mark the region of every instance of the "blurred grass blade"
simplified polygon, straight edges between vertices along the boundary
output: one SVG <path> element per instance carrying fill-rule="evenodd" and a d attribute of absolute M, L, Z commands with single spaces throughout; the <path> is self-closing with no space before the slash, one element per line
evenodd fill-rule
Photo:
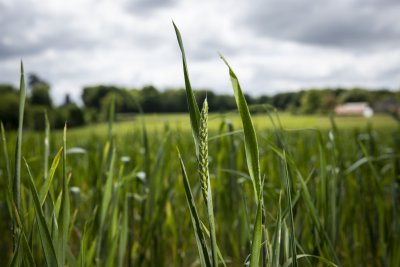
<path fill-rule="evenodd" d="M 220 261 L 221 264 L 226 267 L 226 264 L 221 252 L 219 248 L 217 244 L 217 251 L 218 257 Z M 210 233 L 207 228 L 204 224 L 204 223 L 200 221 L 202 229 L 202 230 L 209 239 L 210 237 Z"/>
<path fill-rule="evenodd" d="M 84 228 L 80 244 L 79 264 L 80 267 L 84 267 L 85 265 L 85 260 L 87 260 L 86 255 L 86 251 L 87 237 L 88 235 L 86 229 L 86 223 Z"/>
<path fill-rule="evenodd" d="M 44 147 L 44 179 L 46 180 L 48 177 L 48 165 L 50 149 L 50 126 L 47 113 L 47 111 L 46 109 L 44 113 L 45 119 L 45 128 Z"/>
<path fill-rule="evenodd" d="M 15 165 L 13 187 L 13 198 L 17 208 L 18 213 L 21 213 L 21 199 L 20 190 L 21 178 L 20 180 L 21 174 L 21 156 L 23 128 L 24 109 L 25 103 L 25 88 L 24 73 L 23 64 L 21 60 L 20 70 L 21 68 L 20 81 L 19 104 L 19 111 L 18 132 L 15 157 Z M 13 233 L 14 237 L 14 246 L 17 240 L 19 232 L 14 223 L 14 229 Z"/>
<path fill-rule="evenodd" d="M 240 134 L 243 133 L 243 130 L 238 130 L 234 131 L 229 131 L 225 133 L 220 134 L 212 136 L 213 137 L 209 137 L 209 141 L 210 141 L 222 138 L 227 136 L 231 136 L 236 134 Z"/>
<path fill-rule="evenodd" d="M 201 223 L 196 207 L 190 187 L 185 167 L 178 148 L 178 155 L 180 163 L 182 174 L 186 198 L 189 209 L 194 230 L 198 249 L 200 258 L 201 266 L 204 267 L 208 267 L 212 266 L 209 255 L 203 232 L 202 233 Z"/>
<path fill-rule="evenodd" d="M 262 209 L 263 203 L 262 190 L 259 195 L 258 200 L 256 218 L 254 226 L 252 241 L 251 248 L 250 265 L 248 266 L 253 267 L 258 267 L 259 265 L 261 251 L 262 239 L 262 219 L 263 213 Z"/>
<path fill-rule="evenodd" d="M 115 115 L 115 95 L 113 92 L 112 95 L 109 111 L 108 129 L 108 139 L 111 144 L 112 139 L 113 129 L 113 123 Z"/>
<path fill-rule="evenodd" d="M 8 191 L 12 193 L 12 177 L 10 163 L 7 147 L 7 143 L 4 126 L 2 122 L 1 123 L 1 135 L 3 146 L 3 152 L 6 168 L 8 182 L 8 186 L 9 190 Z"/>
<path fill-rule="evenodd" d="M 311 218 L 316 226 L 318 231 L 325 241 L 329 249 L 331 256 L 336 260 L 334 261 L 340 265 L 339 260 L 333 247 L 332 243 L 325 230 L 319 218 L 318 217 L 317 212 L 315 206 L 312 201 L 310 193 L 304 180 L 300 172 L 299 171 L 297 172 L 302 192 L 302 196 L 304 200 L 305 205 L 307 208 L 310 214 Z"/>
<path fill-rule="evenodd" d="M 327 202 L 328 204 L 328 198 L 327 196 L 329 192 L 327 192 L 327 173 L 326 168 L 327 162 L 326 155 L 326 151 L 324 146 L 324 142 L 322 134 L 320 131 L 317 131 L 318 141 L 319 158 L 320 168 L 320 176 L 319 174 L 320 180 L 320 187 L 318 191 L 319 194 L 318 209 L 319 210 L 324 213 L 322 217 L 327 217 L 328 209 Z"/>
<path fill-rule="evenodd" d="M 32 195 L 35 212 L 42 246 L 47 264 L 49 266 L 61 266 L 58 262 L 55 250 L 54 245 L 51 239 L 50 232 L 46 223 L 43 211 L 41 207 L 39 196 L 33 180 L 29 166 L 25 159 L 24 159 L 27 170 L 29 175 L 28 184 Z"/>
<path fill-rule="evenodd" d="M 28 266 L 36 266 L 34 259 L 34 257 L 31 249 L 29 245 L 24 231 L 22 231 L 21 235 L 23 248 L 24 252 L 25 253 L 23 254 L 28 256 L 24 257 L 28 263 Z"/>
<path fill-rule="evenodd" d="M 100 224 L 104 226 L 105 219 L 109 205 L 111 200 L 113 187 L 114 170 L 116 154 L 116 149 L 114 148 L 113 147 L 111 159 L 107 176 L 106 184 L 105 184 L 101 206 L 100 215 L 101 213 L 100 220 Z"/>
<path fill-rule="evenodd" d="M 291 192 L 291 187 L 289 170 L 287 156 L 285 149 L 283 152 L 284 158 L 283 162 L 284 166 L 285 187 L 286 191 L 286 199 L 287 197 L 289 215 L 291 232 L 290 235 L 290 253 L 293 260 L 292 265 L 294 266 L 292 267 L 297 267 L 298 265 L 297 261 L 296 242 L 296 235 L 294 222 L 293 209 L 292 199 Z"/>
<path fill-rule="evenodd" d="M 124 263 L 124 259 L 126 251 L 128 238 L 129 233 L 128 232 L 128 215 L 129 217 L 128 208 L 128 197 L 125 197 L 124 205 L 123 209 L 122 220 L 121 230 L 119 243 L 118 256 L 118 267 L 122 267 Z"/>
<path fill-rule="evenodd" d="M 9 266 L 12 267 L 17 267 L 21 266 L 21 263 L 23 259 L 23 250 L 21 247 L 21 235 L 20 235 L 18 240 L 17 241 L 14 245 L 14 253 Z"/>
<path fill-rule="evenodd" d="M 70 222 L 70 207 L 69 192 L 67 175 L 66 170 L 66 136 L 67 126 L 66 123 L 64 127 L 63 142 L 63 177 L 62 182 L 63 180 L 62 193 L 61 204 L 59 214 L 59 218 L 58 223 L 59 227 L 58 242 L 58 257 L 60 266 L 64 266 L 65 262 L 65 255 L 67 247 L 69 226 Z"/>
<path fill-rule="evenodd" d="M 282 191 L 280 191 L 279 198 L 279 209 L 278 216 L 276 224 L 274 238 L 273 242 L 274 252 L 272 256 L 272 267 L 277 267 L 281 266 L 279 264 L 281 245 L 282 225 L 282 211 L 281 207 Z"/>
<path fill-rule="evenodd" d="M 100 209 L 100 222 L 98 230 L 99 234 L 98 243 L 96 250 L 96 259 L 98 263 L 102 262 L 100 260 L 101 256 L 100 256 L 103 237 L 104 226 L 107 213 L 107 212 L 109 208 L 112 196 L 113 186 L 114 170 L 116 154 L 116 150 L 114 146 L 112 149 L 111 159 L 107 176 L 106 183 L 104 187 L 103 192 Z"/>
<path fill-rule="evenodd" d="M 53 160 L 47 179 L 46 178 L 45 182 L 40 191 L 40 195 L 41 205 L 43 205 L 46 199 L 46 198 L 51 186 L 55 172 L 57 168 L 63 151 L 63 147 L 60 148 L 60 149 Z"/>
<path fill-rule="evenodd" d="M 300 254 L 296 256 L 296 259 L 299 259 L 309 257 L 317 259 L 321 262 L 325 263 L 328 266 L 337 267 L 339 266 L 330 261 L 322 257 L 314 255 L 302 254 Z M 286 261 L 282 267 L 289 267 L 291 264 L 292 266 L 293 258 L 290 258 L 287 262 Z"/>
<path fill-rule="evenodd" d="M 185 53 L 182 40 L 181 35 L 177 27 L 173 21 L 173 24 L 178 42 L 181 51 L 184 76 L 187 100 L 192 132 L 194 138 L 196 151 L 196 155 L 198 155 L 199 149 L 198 147 L 199 143 L 199 133 L 200 117 L 200 113 L 199 108 L 197 104 L 195 96 L 191 87 L 187 66 Z"/>
<path fill-rule="evenodd" d="M 78 262 L 74 255 L 73 254 L 71 249 L 67 244 L 66 251 L 66 257 L 68 262 L 68 266 L 75 267 L 79 266 L 78 265 Z"/>
<path fill-rule="evenodd" d="M 11 217 L 12 215 L 14 222 L 19 226 L 17 227 L 21 228 L 23 227 L 21 219 L 16 207 L 15 202 L 11 201 L 8 201 L 11 203 L 11 207 L 10 208 L 12 212 Z M 9 193 L 8 195 L 7 193 L 7 197 L 10 197 Z"/>
<path fill-rule="evenodd" d="M 114 267 L 115 265 L 114 261 L 115 259 L 116 250 L 118 246 L 118 242 L 117 240 L 118 236 L 114 236 L 116 237 L 112 240 L 111 244 L 108 245 L 107 248 L 106 262 L 104 266 L 109 267 Z"/>
<path fill-rule="evenodd" d="M 246 100 L 242 91 L 237 77 L 228 63 L 225 58 L 221 54 L 221 58 L 225 63 L 229 69 L 229 72 L 234 93 L 235 99 L 240 116 L 242 122 L 245 140 L 245 151 L 247 164 L 250 175 L 252 179 L 255 192 L 256 200 L 257 200 L 260 194 L 261 188 L 260 163 L 259 165 L 259 152 L 257 138 L 256 134 Z"/>

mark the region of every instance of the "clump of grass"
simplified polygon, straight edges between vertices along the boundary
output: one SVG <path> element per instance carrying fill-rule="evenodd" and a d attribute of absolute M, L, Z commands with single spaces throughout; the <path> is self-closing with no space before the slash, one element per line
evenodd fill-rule
<path fill-rule="evenodd" d="M 248 106 L 237 77 L 225 58 L 221 54 L 221 58 L 228 67 L 237 106 L 240 115 L 243 128 L 246 159 L 249 174 L 253 185 L 255 200 L 257 206 L 251 243 L 251 249 L 249 257 L 249 266 L 254 267 L 259 266 L 260 262 L 260 257 L 262 254 L 262 265 L 276 266 L 279 264 L 280 244 L 280 236 L 274 238 L 279 242 L 270 243 L 265 224 L 265 217 L 263 190 L 263 183 L 261 180 L 259 148 L 255 129 L 251 117 Z M 203 196 L 205 200 L 208 213 L 208 218 L 211 231 L 211 238 L 212 266 L 217 266 L 216 255 L 217 248 L 215 238 L 215 233 L 214 218 L 208 166 L 208 131 L 207 127 L 208 111 L 207 99 L 204 101 L 202 110 L 198 118 L 196 111 L 199 107 L 190 100 L 195 99 L 190 85 L 185 56 L 181 36 L 175 24 L 174 25 L 179 45 L 182 53 L 182 57 L 187 98 L 194 140 L 199 163 L 200 181 Z M 296 237 L 293 211 L 294 205 L 292 201 L 291 184 L 290 176 L 288 168 L 288 160 L 284 149 L 281 155 L 283 155 L 283 163 L 285 167 L 282 179 L 282 187 L 285 188 L 287 201 L 290 226 L 290 230 L 286 241 L 289 245 L 286 254 L 291 256 L 286 258 L 286 265 L 298 266 L 297 258 L 307 257 L 311 255 L 297 255 L 296 248 Z M 192 196 L 190 188 L 187 184 L 187 178 L 184 178 L 186 186 L 186 197 L 190 206 Z M 198 239 L 200 229 L 193 223 L 198 241 L 199 252 L 205 249 Z M 277 219 L 278 225 L 282 225 L 282 216 L 280 213 Z M 276 229 L 275 235 L 281 235 L 281 226 Z M 188 176 L 182 167 L 183 177 Z M 267 255 L 268 251 L 270 253 L 276 252 L 276 255 Z M 199 254 L 204 258 L 204 252 Z M 322 258 L 322 261 L 331 262 Z M 202 264 L 206 264 L 203 258 Z M 195 128 L 197 124 L 200 128 Z M 275 244 L 275 248 L 271 247 Z"/>
<path fill-rule="evenodd" d="M 213 266 L 217 266 L 217 250 L 215 228 L 213 207 L 210 181 L 208 167 L 208 129 L 207 125 L 208 115 L 208 106 L 207 99 L 204 100 L 202 110 L 199 119 L 196 113 L 198 109 L 197 105 L 190 100 L 195 99 L 191 89 L 187 69 L 186 61 L 181 36 L 175 24 L 174 25 L 178 41 L 182 54 L 186 91 L 189 109 L 189 113 L 191 113 L 192 128 L 196 149 L 199 155 L 198 158 L 199 163 L 200 181 L 204 199 L 205 198 L 208 215 L 208 219 L 211 232 L 211 244 L 212 260 Z M 245 139 L 246 157 L 254 187 L 256 198 L 258 205 L 256 219 L 254 227 L 250 262 L 250 266 L 258 266 L 262 240 L 262 223 L 263 203 L 259 165 L 258 145 L 255 132 L 244 96 L 240 88 L 237 78 L 229 66 L 225 59 L 224 60 L 229 67 L 236 98 L 244 127 Z M 200 126 L 196 130 L 196 125 Z"/>

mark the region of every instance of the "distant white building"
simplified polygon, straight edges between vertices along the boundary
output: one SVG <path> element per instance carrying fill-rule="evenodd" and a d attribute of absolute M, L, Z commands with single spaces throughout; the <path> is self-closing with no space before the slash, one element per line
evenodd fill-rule
<path fill-rule="evenodd" d="M 340 105 L 339 105 L 335 107 L 335 114 L 340 115 L 353 115 L 359 116 L 363 115 L 365 117 L 369 117 L 373 116 L 374 112 L 372 108 L 365 102 L 351 102 Z"/>

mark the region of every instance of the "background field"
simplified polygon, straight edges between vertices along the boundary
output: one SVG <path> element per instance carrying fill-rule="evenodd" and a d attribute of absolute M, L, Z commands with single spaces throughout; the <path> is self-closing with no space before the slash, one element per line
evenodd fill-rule
<path fill-rule="evenodd" d="M 345 266 L 395 266 L 399 261 L 399 183 L 400 167 L 399 163 L 400 147 L 399 129 L 394 120 L 388 116 L 378 115 L 369 120 L 359 117 L 335 118 L 337 128 L 333 128 L 329 118 L 322 116 L 294 116 L 281 113 L 279 117 L 284 128 L 304 130 L 281 130 L 274 112 L 254 115 L 254 122 L 259 140 L 261 172 L 266 178 L 264 188 L 265 222 L 274 253 L 270 255 L 283 265 L 290 261 L 289 237 L 294 236 L 299 254 L 311 254 Z M 205 221 L 206 212 L 202 207 L 201 191 L 188 114 L 166 115 L 139 115 L 132 120 L 113 123 L 111 137 L 107 123 L 67 130 L 67 173 L 71 175 L 69 183 L 71 220 L 68 235 L 66 259 L 69 266 L 116 266 L 195 266 L 199 263 L 194 234 L 185 198 L 176 147 L 181 150 L 200 216 Z M 242 266 L 249 255 L 256 208 L 246 165 L 241 127 L 238 114 L 210 114 L 209 160 L 214 203 L 217 241 L 223 258 L 228 266 Z M 42 266 L 45 262 L 32 204 L 32 195 L 29 189 L 27 168 L 22 166 L 22 218 L 36 264 Z M 25 131 L 22 146 L 22 155 L 26 158 L 38 188 L 42 187 L 44 167 L 44 133 Z M 5 197 L 7 192 L 6 163 L 2 154 L 0 164 L 1 186 L 1 263 L 8 264 L 12 256 L 12 235 Z M 292 186 L 295 233 L 291 232 L 283 183 L 283 177 L 290 177 Z M 58 166 L 50 192 L 53 199 L 59 199 L 63 187 L 61 166 Z M 53 132 L 50 137 L 50 164 L 62 144 L 62 132 Z M 299 266 L 324 266 L 324 261 L 313 258 L 302 258 Z M 7 136 L 8 153 L 13 154 L 16 134 L 11 132 Z M 326 231 L 327 236 L 320 235 L 319 226 Z M 283 151 L 287 156 L 286 161 L 281 160 Z M 55 228 L 54 224 L 48 221 L 49 229 Z M 280 245 L 276 245 L 277 237 L 281 238 Z M 283 220 L 278 220 L 281 209 Z M 306 188 L 302 187 L 301 181 L 306 182 Z M 276 255 L 278 247 L 281 252 Z"/>
<path fill-rule="evenodd" d="M 152 114 L 138 115 L 134 117 L 125 117 L 123 122 L 115 122 L 114 127 L 116 134 L 125 134 L 141 128 L 144 121 L 148 131 L 161 131 L 167 126 L 172 129 L 183 131 L 191 131 L 190 124 L 190 120 L 188 114 Z M 338 127 L 342 129 L 349 129 L 364 128 L 369 124 L 377 129 L 392 129 L 397 127 L 397 123 L 390 115 L 382 114 L 378 114 L 370 118 L 365 118 L 361 116 L 343 116 L 335 117 L 335 121 Z M 283 127 L 289 129 L 315 128 L 322 130 L 326 130 L 331 128 L 330 117 L 325 115 L 294 115 L 287 113 L 279 113 L 280 120 Z M 211 131 L 217 130 L 223 120 L 228 119 L 236 129 L 241 125 L 240 117 L 236 112 L 219 114 L 211 113 L 209 120 L 209 127 Z M 107 123 L 99 123 L 70 130 L 70 134 L 103 133 L 107 133 Z M 255 114 L 253 117 L 254 126 L 259 130 L 272 129 L 273 125 L 267 114 Z"/>

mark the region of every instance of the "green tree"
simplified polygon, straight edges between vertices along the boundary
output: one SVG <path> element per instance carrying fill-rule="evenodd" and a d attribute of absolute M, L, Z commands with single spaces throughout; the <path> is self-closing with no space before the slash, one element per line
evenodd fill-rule
<path fill-rule="evenodd" d="M 161 111 L 160 99 L 160 95 L 157 89 L 153 86 L 145 86 L 141 91 L 141 96 L 140 103 L 142 108 L 144 112 L 157 112 Z"/>
<path fill-rule="evenodd" d="M 19 97 L 17 91 L 13 90 L 5 93 L 1 92 L 0 103 L 0 119 L 3 123 L 6 128 L 16 128 L 18 127 L 18 123 L 19 101 Z"/>
<path fill-rule="evenodd" d="M 333 93 L 330 91 L 322 91 L 321 99 L 320 110 L 322 113 L 328 113 L 332 112 L 338 103 L 337 98 L 334 93 Z"/>
<path fill-rule="evenodd" d="M 116 92 L 109 92 L 106 96 L 101 99 L 101 117 L 103 121 L 109 119 L 109 110 L 112 103 L 112 101 L 114 101 L 115 109 L 115 114 L 121 111 L 123 104 L 124 100 L 121 94 L 117 94 Z"/>
<path fill-rule="evenodd" d="M 309 91 L 305 91 L 301 99 L 301 109 L 302 113 L 309 114 L 311 114 L 316 113 L 320 111 L 321 99 L 321 94 L 319 91 L 315 90 L 307 90 Z"/>
<path fill-rule="evenodd" d="M 0 84 L 0 95 L 3 95 L 7 93 L 14 93 L 12 92 L 16 93 L 16 89 L 11 85 L 7 84 Z"/>
<path fill-rule="evenodd" d="M 62 106 L 56 109 L 55 108 L 54 117 L 54 126 L 59 129 L 63 128 L 65 124 L 66 121 L 68 126 L 69 127 L 74 127 L 81 126 L 85 123 L 84 118 L 84 114 L 83 110 L 79 108 L 76 104 L 72 103 L 71 104 L 65 105 Z"/>
<path fill-rule="evenodd" d="M 271 102 L 270 103 L 276 108 L 280 110 L 285 110 L 289 108 L 289 105 L 291 109 L 299 107 L 301 104 L 301 100 L 303 93 L 302 91 L 299 92 L 291 92 L 281 93 L 277 94 L 271 98 Z"/>
<path fill-rule="evenodd" d="M 271 104 L 272 100 L 272 98 L 268 96 L 264 95 L 263 95 L 259 97 L 257 102 L 259 103 L 257 104 Z"/>
<path fill-rule="evenodd" d="M 30 105 L 27 107 L 26 118 L 26 122 L 28 125 L 30 129 L 37 130 L 43 130 L 45 127 L 45 115 L 44 115 L 46 108 L 43 106 L 36 106 Z M 51 112 L 49 116 L 50 117 L 52 117 L 53 113 Z"/>
<path fill-rule="evenodd" d="M 121 113 L 127 113 L 138 112 L 138 102 L 134 95 L 130 93 L 130 91 L 125 89 L 121 89 L 117 91 L 116 92 L 116 93 L 121 100 L 120 106 L 116 110 L 116 112 Z"/>
<path fill-rule="evenodd" d="M 236 103 L 233 95 L 221 94 L 223 95 L 216 95 L 214 101 L 213 106 L 214 104 L 213 110 L 216 111 L 222 112 L 236 109 Z"/>
<path fill-rule="evenodd" d="M 32 105 L 39 106 L 43 106 L 49 108 L 53 107 L 52 106 L 52 100 L 50 94 L 50 87 L 48 84 L 44 83 L 39 83 L 32 88 L 31 93 L 30 102 Z"/>
<path fill-rule="evenodd" d="M 70 97 L 70 94 L 66 93 L 68 94 L 65 94 L 64 102 L 63 105 L 67 105 L 72 103 L 72 101 Z"/>
<path fill-rule="evenodd" d="M 118 90 L 118 88 L 113 86 L 109 86 L 99 85 L 98 86 L 94 86 L 86 87 L 83 89 L 82 98 L 84 105 L 89 108 L 93 108 L 97 110 L 101 110 L 101 104 L 102 98 L 106 96 L 108 93 L 113 92 Z"/>
<path fill-rule="evenodd" d="M 31 105 L 38 106 L 42 106 L 47 108 L 51 108 L 52 106 L 52 100 L 50 94 L 50 85 L 44 80 L 37 75 L 31 72 L 28 76 L 28 86 L 31 90 L 31 95 L 29 100 Z"/>
<path fill-rule="evenodd" d="M 340 101 L 341 103 L 356 102 L 366 102 L 371 103 L 372 98 L 371 97 L 371 92 L 369 92 L 369 91 L 357 88 L 346 91 L 344 91 L 340 96 Z"/>
<path fill-rule="evenodd" d="M 203 90 L 196 90 L 195 93 L 196 101 L 199 107 L 201 107 L 203 103 L 205 98 L 207 97 L 207 101 L 209 106 L 209 109 L 211 112 L 215 110 L 215 95 L 211 90 L 205 89 L 201 89 Z"/>
<path fill-rule="evenodd" d="M 31 88 L 33 88 L 39 84 L 47 84 L 47 82 L 45 81 L 37 75 L 34 73 L 30 73 L 28 76 L 28 86 Z"/>
<path fill-rule="evenodd" d="M 188 110 L 187 106 L 186 93 L 184 89 L 170 89 L 163 92 L 162 92 L 160 97 L 162 100 L 160 104 L 161 106 L 161 111 L 164 112 L 185 112 Z"/>

